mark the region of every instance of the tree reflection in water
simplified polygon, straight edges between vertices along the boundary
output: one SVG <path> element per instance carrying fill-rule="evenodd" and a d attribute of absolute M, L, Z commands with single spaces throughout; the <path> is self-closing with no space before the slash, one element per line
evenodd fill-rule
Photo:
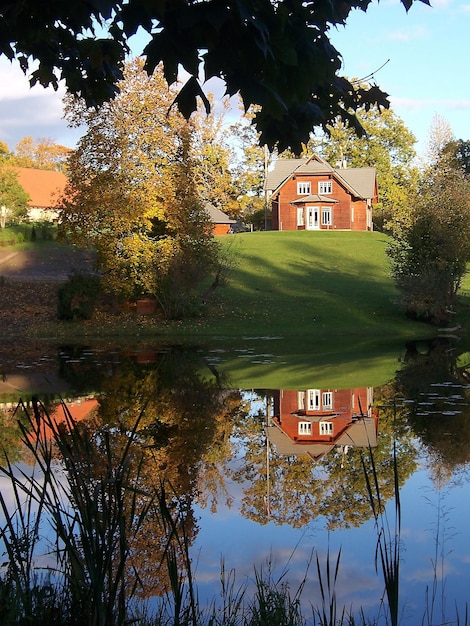
<path fill-rule="evenodd" d="M 468 370 L 468 354 L 460 355 L 452 341 L 447 338 L 438 338 L 432 342 L 424 344 L 409 343 L 401 367 L 392 383 L 384 388 L 384 398 L 394 401 L 406 415 L 408 427 L 427 452 L 432 476 L 439 482 L 448 480 L 451 476 L 464 472 L 470 459 L 470 374 Z"/>
<path fill-rule="evenodd" d="M 410 344 L 394 381 L 374 390 L 374 406 L 379 409 L 379 435 L 371 448 L 351 445 L 346 455 L 344 446 L 332 446 L 328 452 L 316 458 L 303 454 L 284 454 L 267 442 L 266 427 L 274 414 L 276 391 L 256 390 L 257 410 L 250 410 L 250 399 L 240 389 L 229 389 L 217 372 L 205 365 L 201 350 L 166 349 L 137 353 L 103 355 L 99 358 L 91 351 L 68 353 L 62 350 L 60 375 L 82 396 L 94 394 L 98 401 L 96 409 L 75 425 L 87 437 L 93 452 L 86 460 L 90 483 L 110 471 L 110 459 L 121 458 L 134 427 L 138 424 L 132 444 L 132 466 L 135 470 L 136 486 L 145 494 L 157 494 L 165 481 L 170 485 L 168 505 L 190 545 L 194 543 L 199 530 L 194 505 L 216 512 L 219 506 L 231 507 L 234 499 L 228 486 L 231 481 L 241 487 L 240 515 L 259 524 L 289 525 L 301 529 L 320 517 L 329 530 L 359 527 L 372 516 L 362 458 L 368 466 L 372 453 L 382 502 L 394 496 L 393 448 L 395 444 L 401 486 L 417 468 L 421 444 L 429 453 L 435 477 L 449 476 L 464 469 L 469 460 L 470 414 L 468 375 L 448 341 L 440 340 L 422 349 Z M 131 542 L 129 580 L 138 572 L 142 585 L 140 592 L 144 596 L 166 593 L 169 588 L 167 570 L 161 566 L 167 544 L 156 509 L 151 509 Z M 18 448 L 18 442 L 6 421 L 2 426 L 3 438 L 12 454 Z"/>

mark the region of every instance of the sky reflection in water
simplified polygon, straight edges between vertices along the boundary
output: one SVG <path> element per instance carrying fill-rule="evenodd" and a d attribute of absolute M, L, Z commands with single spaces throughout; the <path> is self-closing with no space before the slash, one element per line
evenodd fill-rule
<path fill-rule="evenodd" d="M 379 615 L 383 586 L 381 571 L 374 568 L 377 534 L 364 491 L 361 496 L 354 492 L 354 485 L 366 486 L 361 474 L 359 446 L 333 447 L 318 459 L 279 453 L 274 444 L 267 451 L 264 426 L 276 422 L 280 390 L 245 390 L 236 397 L 220 389 L 208 370 L 201 375 L 201 353 L 191 354 L 191 358 L 163 350 L 142 363 L 132 355 L 114 357 L 105 367 L 91 350 L 59 359 L 59 377 L 67 383 L 70 398 L 75 393 L 87 398 L 100 387 L 100 409 L 104 417 L 131 407 L 139 394 L 126 393 L 130 388 L 153 393 L 150 409 L 157 422 L 171 394 L 181 395 L 172 412 L 176 430 L 155 429 L 159 453 L 181 436 L 181 421 L 189 420 L 184 436 L 199 428 L 197 443 L 185 442 L 189 471 L 195 474 L 187 479 L 197 528 L 191 550 L 200 601 L 209 601 L 220 595 L 220 574 L 222 558 L 226 571 L 235 570 L 238 584 L 253 589 L 254 568 L 267 572 L 271 566 L 274 581 L 284 573 L 294 592 L 309 569 L 303 596 L 306 616 L 311 614 L 308 606 L 321 604 L 314 554 L 325 567 L 328 549 L 333 560 L 342 549 L 336 591 L 339 606 L 356 612 L 361 608 L 372 617 Z M 470 391 L 456 359 L 446 361 L 447 346 L 438 345 L 427 351 L 408 350 L 395 381 L 374 390 L 373 408 L 378 409 L 378 440 L 374 452 L 393 533 L 394 505 L 390 483 L 393 440 L 397 441 L 399 474 L 403 468 L 401 551 L 401 609 L 404 623 L 419 623 L 429 608 L 425 623 L 436 623 L 455 618 L 455 603 L 463 616 L 470 577 L 470 544 L 467 530 L 470 502 L 466 430 Z M 299 400 L 296 420 L 315 423 L 334 420 L 336 411 L 316 417 L 315 399 L 336 390 L 325 387 L 318 389 L 312 379 L 310 394 Z M 205 441 L 200 429 L 230 398 L 233 405 L 216 429 L 207 433 L 214 441 Z M 224 424 L 229 426 L 231 459 L 221 448 L 219 456 L 212 457 Z M 209 494 L 196 495 L 210 483 L 207 467 L 217 468 L 219 484 Z M 8 486 L 2 478 L 0 487 L 7 498 Z M 194 405 L 193 425 L 187 410 Z M 361 388 L 355 388 L 353 397 L 358 398 Z M 194 398 L 183 399 L 189 389 Z M 309 396 L 313 405 L 303 404 Z M 118 398 L 125 390 L 126 400 Z"/>

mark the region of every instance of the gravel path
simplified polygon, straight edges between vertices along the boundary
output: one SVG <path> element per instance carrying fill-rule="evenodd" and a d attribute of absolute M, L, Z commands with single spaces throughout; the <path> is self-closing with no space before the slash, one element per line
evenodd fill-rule
<path fill-rule="evenodd" d="M 94 257 L 92 252 L 85 250 L 66 247 L 38 247 L 37 249 L 25 251 L 13 251 L 9 249 L 0 249 L 0 276 L 11 280 L 32 281 L 36 280 L 49 281 L 65 281 L 69 275 L 76 271 L 92 271 Z"/>

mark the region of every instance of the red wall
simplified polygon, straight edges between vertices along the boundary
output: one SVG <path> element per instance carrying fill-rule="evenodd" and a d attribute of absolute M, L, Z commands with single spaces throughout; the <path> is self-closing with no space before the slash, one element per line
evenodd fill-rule
<path fill-rule="evenodd" d="M 273 230 L 296 230 L 305 228 L 297 226 L 297 205 L 292 205 L 291 202 L 300 198 L 297 192 L 297 183 L 303 180 L 311 182 L 311 194 L 318 194 L 318 182 L 332 180 L 332 198 L 339 202 L 327 205 L 331 207 L 333 226 L 320 225 L 320 229 L 357 230 L 367 230 L 366 219 L 366 200 L 354 200 L 354 221 L 351 223 L 351 208 L 353 201 L 349 193 L 335 180 L 327 175 L 315 176 L 307 175 L 303 176 L 298 174 L 288 179 L 274 199 L 272 209 L 273 216 L 272 225 Z"/>

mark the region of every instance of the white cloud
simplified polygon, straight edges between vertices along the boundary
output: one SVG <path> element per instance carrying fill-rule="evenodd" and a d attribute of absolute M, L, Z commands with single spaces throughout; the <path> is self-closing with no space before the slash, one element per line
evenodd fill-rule
<path fill-rule="evenodd" d="M 427 39 L 429 36 L 429 32 L 427 28 L 422 25 L 417 25 L 410 28 L 405 28 L 391 32 L 386 35 L 386 39 L 390 41 L 414 41 Z"/>
<path fill-rule="evenodd" d="M 3 88 L 0 92 L 0 101 L 14 100 L 20 98 L 27 97 L 33 94 L 37 97 L 49 97 L 50 92 L 55 93 L 52 88 L 43 88 L 40 84 L 30 88 L 28 75 L 25 75 L 16 61 L 11 62 L 5 57 L 0 57 L 0 75 Z M 64 90 L 60 88 L 57 93 L 59 98 L 62 97 Z"/>
<path fill-rule="evenodd" d="M 12 63 L 4 57 L 0 57 L 0 83 L 3 87 L 0 93 L 0 140 L 6 142 L 12 150 L 20 139 L 31 135 L 34 139 L 47 137 L 59 143 L 72 147 L 76 141 L 75 136 L 67 127 L 66 122 L 62 119 L 63 115 L 62 98 L 65 90 L 61 88 L 56 92 L 52 87 L 44 88 L 40 85 L 30 88 L 28 77 L 24 75 L 17 62 Z"/>
<path fill-rule="evenodd" d="M 437 99 L 417 98 L 413 99 L 407 98 L 391 97 L 390 99 L 394 108 L 403 108 L 409 110 L 414 110 L 414 111 L 432 107 L 436 108 L 437 107 L 442 110 L 465 110 L 470 109 L 470 99 L 445 99 L 441 100 Z"/>

